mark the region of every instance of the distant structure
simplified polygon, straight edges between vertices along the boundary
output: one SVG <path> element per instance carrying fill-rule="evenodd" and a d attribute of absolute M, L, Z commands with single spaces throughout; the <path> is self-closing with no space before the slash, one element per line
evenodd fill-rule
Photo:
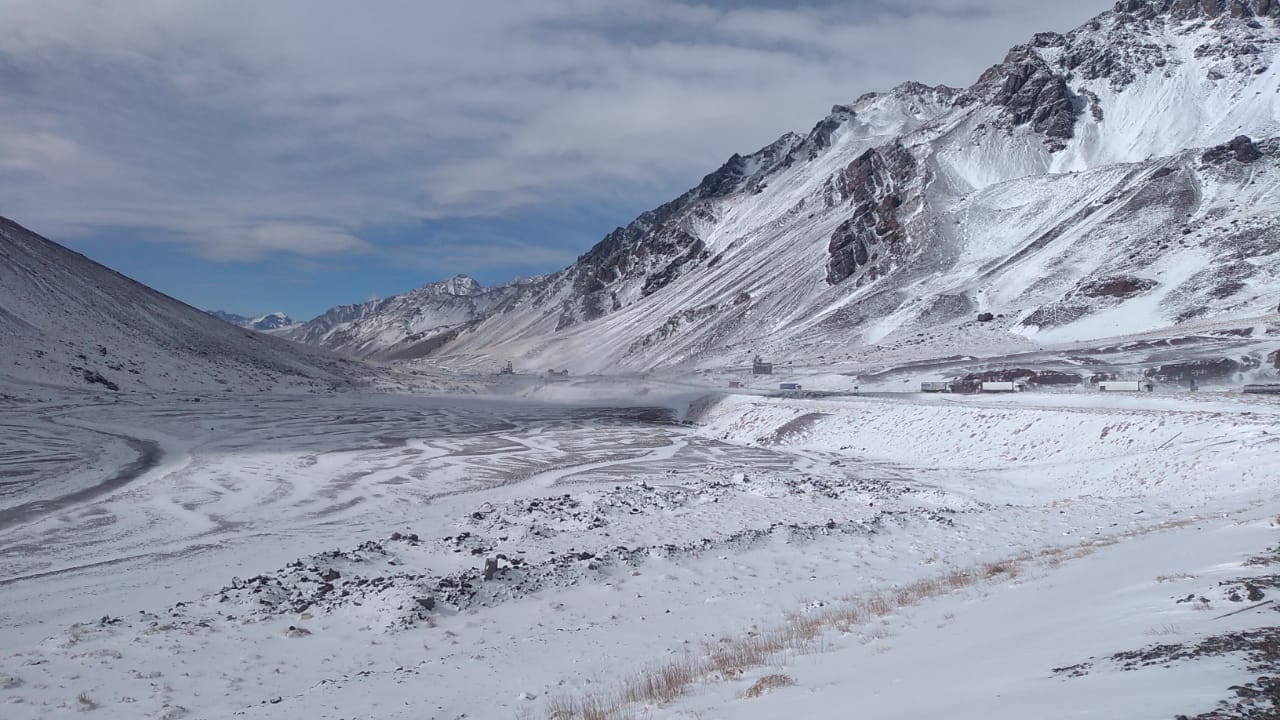
<path fill-rule="evenodd" d="M 980 391 L 984 393 L 999 392 L 1022 392 L 1026 390 L 1027 384 L 1021 380 L 1016 380 L 1012 381 L 983 381 L 980 386 Z"/>
<path fill-rule="evenodd" d="M 514 370 L 512 360 L 508 360 L 498 373 L 501 375 L 514 375 Z"/>
<path fill-rule="evenodd" d="M 753 375 L 773 375 L 773 364 L 765 362 L 757 355 L 753 360 Z"/>
<path fill-rule="evenodd" d="M 1144 392 L 1152 392 L 1154 389 L 1154 384 L 1150 381 L 1107 380 L 1098 382 L 1097 386 L 1100 391 Z"/>

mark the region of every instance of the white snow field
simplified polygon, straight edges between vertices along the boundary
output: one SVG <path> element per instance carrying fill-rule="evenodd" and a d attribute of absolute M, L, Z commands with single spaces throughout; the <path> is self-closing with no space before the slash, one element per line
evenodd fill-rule
<path fill-rule="evenodd" d="M 597 382 L 548 386 L 562 401 L 359 392 L 241 397 L 120 396 L 108 402 L 48 389 L 0 402 L 0 718 L 775 718 L 780 717 L 1165 718 L 1222 710 L 1220 717 L 1268 717 L 1266 668 L 1274 668 L 1278 546 L 1275 468 L 1280 467 L 1280 401 L 1222 393 L 1115 395 L 1072 393 L 965 397 L 883 396 L 816 400 L 692 394 L 688 386 Z"/>

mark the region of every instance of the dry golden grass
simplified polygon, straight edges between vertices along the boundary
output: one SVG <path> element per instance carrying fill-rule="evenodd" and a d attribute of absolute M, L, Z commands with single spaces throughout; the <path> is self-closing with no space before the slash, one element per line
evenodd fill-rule
<path fill-rule="evenodd" d="M 770 674 L 760 678 L 754 683 L 743 693 L 743 697 L 748 698 L 757 698 L 767 692 L 778 689 L 796 685 L 795 680 L 789 676 L 784 674 Z"/>
<path fill-rule="evenodd" d="M 578 697 L 562 697 L 549 700 L 544 709 L 547 720 L 631 720 L 630 708 L 671 702 L 687 693 L 694 684 L 735 680 L 750 670 L 764 666 L 785 652 L 813 652 L 822 650 L 821 642 L 828 632 L 851 633 L 855 626 L 862 626 L 904 608 L 985 582 L 1017 579 L 1029 567 L 1056 568 L 1066 561 L 1082 558 L 1122 540 L 1192 524 L 1201 518 L 1187 518 L 1133 530 L 1113 536 L 1090 538 L 1075 546 L 1053 546 L 967 569 L 956 569 L 883 592 L 874 592 L 850 596 L 814 612 L 789 615 L 779 628 L 761 632 L 757 630 L 736 638 L 721 638 L 716 642 L 702 644 L 702 655 L 686 655 L 643 670 L 610 691 L 597 691 Z M 745 697 L 757 697 L 770 687 L 761 687 L 754 695 L 749 693 L 768 678 L 786 678 L 788 686 L 795 681 L 784 675 L 768 675 L 744 691 Z M 873 628 L 863 635 L 864 642 L 885 637 L 884 628 Z"/>

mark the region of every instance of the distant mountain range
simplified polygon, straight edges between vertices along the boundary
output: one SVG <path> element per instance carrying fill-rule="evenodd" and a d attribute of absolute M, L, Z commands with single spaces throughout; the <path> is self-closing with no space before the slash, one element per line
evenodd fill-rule
<path fill-rule="evenodd" d="M 485 289 L 464 276 L 386 300 L 338 308 L 287 333 L 289 337 L 366 358 L 436 357 L 456 366 L 496 367 L 510 357 L 533 367 L 569 367 L 581 371 L 737 364 L 755 355 L 802 361 L 864 353 L 963 353 L 985 348 L 1007 351 L 1147 332 L 1177 333 L 1197 323 L 1255 325 L 1273 315 L 1280 290 L 1280 126 L 1280 2 L 1272 0 L 1124 0 L 1069 34 L 1042 33 L 1012 50 L 966 89 L 907 84 L 836 107 L 806 134 L 788 133 L 754 154 L 734 156 L 689 192 L 617 229 L 559 273 Z"/>
<path fill-rule="evenodd" d="M 285 330 L 281 336 L 301 342 L 338 350 L 354 356 L 385 360 L 418 358 L 431 354 L 479 321 L 505 310 L 530 287 L 539 284 L 540 278 L 518 279 L 509 284 L 485 288 L 469 276 L 459 275 L 445 281 L 428 284 L 409 293 L 359 304 L 338 306 L 319 317 Z"/>
<path fill-rule="evenodd" d="M 243 328 L 264 332 L 282 330 L 292 326 L 296 323 L 286 314 L 278 311 L 255 317 L 247 317 L 218 310 L 205 311 L 210 315 L 224 321 Z"/>

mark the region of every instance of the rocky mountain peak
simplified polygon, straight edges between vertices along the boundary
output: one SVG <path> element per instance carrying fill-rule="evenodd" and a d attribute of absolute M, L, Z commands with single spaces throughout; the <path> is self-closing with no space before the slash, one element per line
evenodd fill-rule
<path fill-rule="evenodd" d="M 440 291 L 446 294 L 460 296 L 465 296 L 473 294 L 483 289 L 479 282 L 464 274 L 458 274 L 447 280 L 437 284 Z"/>
<path fill-rule="evenodd" d="M 1280 18 L 1280 0 L 1120 0 L 1115 7 L 1115 12 L 1148 18 L 1159 16 L 1165 16 L 1181 20 L 1205 17 L 1214 18 L 1225 16 L 1240 18 L 1253 18 L 1257 17 Z"/>

